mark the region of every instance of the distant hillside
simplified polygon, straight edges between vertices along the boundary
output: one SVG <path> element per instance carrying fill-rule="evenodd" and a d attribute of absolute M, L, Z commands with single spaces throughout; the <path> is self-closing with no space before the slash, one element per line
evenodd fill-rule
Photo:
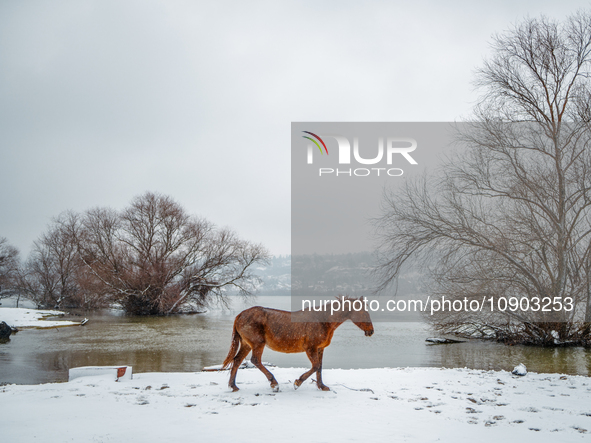
<path fill-rule="evenodd" d="M 269 261 L 269 265 L 265 266 L 258 266 L 255 271 L 255 274 L 261 278 L 262 282 L 258 289 L 260 294 L 273 295 L 289 295 L 291 290 L 291 258 L 290 254 L 285 256 L 273 256 Z"/>
<path fill-rule="evenodd" d="M 372 274 L 374 264 L 373 254 L 366 252 L 335 255 L 323 255 L 279 256 L 273 257 L 268 266 L 259 266 L 255 272 L 262 279 L 262 284 L 259 288 L 259 294 L 278 295 L 299 295 L 314 294 L 335 295 L 340 294 L 359 295 L 371 292 L 377 284 Z M 401 276 L 398 282 L 398 294 L 417 294 L 422 292 L 422 274 L 407 272 Z"/>

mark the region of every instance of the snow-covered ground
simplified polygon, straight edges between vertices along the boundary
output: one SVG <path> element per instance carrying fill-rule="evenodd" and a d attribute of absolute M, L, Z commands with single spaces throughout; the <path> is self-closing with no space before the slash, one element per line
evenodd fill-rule
<path fill-rule="evenodd" d="M 79 322 L 58 320 L 58 319 L 45 320 L 46 317 L 54 317 L 64 315 L 64 312 L 51 310 L 40 310 L 25 308 L 8 308 L 2 307 L 0 310 L 0 322 L 5 321 L 10 327 L 31 327 L 46 328 L 59 326 L 78 325 L 81 323 Z"/>
<path fill-rule="evenodd" d="M 232 393 L 227 386 L 229 372 L 173 373 L 141 373 L 133 375 L 133 380 L 116 382 L 107 376 L 82 377 L 67 383 L 36 385 L 11 385 L 0 387 L 0 428 L 3 441 L 84 442 L 255 442 L 277 441 L 302 442 L 371 442 L 394 441 L 419 442 L 447 441 L 462 442 L 554 442 L 588 441 L 591 433 L 591 377 L 530 373 L 521 378 L 505 372 L 454 369 L 416 368 L 348 370 L 334 369 L 323 371 L 324 382 L 333 389 L 329 392 L 320 391 L 308 381 L 295 392 L 291 383 L 305 370 L 296 368 L 271 368 L 282 389 L 274 394 L 259 369 L 241 369 L 238 373 L 239 392 Z"/>

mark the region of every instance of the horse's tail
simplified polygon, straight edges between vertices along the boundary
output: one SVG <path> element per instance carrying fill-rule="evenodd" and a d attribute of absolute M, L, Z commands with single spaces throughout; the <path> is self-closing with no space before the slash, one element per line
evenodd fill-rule
<path fill-rule="evenodd" d="M 222 369 L 226 369 L 232 362 L 238 351 L 240 346 L 240 336 L 237 330 L 236 325 L 236 319 L 233 326 L 232 339 L 232 343 L 228 354 L 223 363 Z"/>

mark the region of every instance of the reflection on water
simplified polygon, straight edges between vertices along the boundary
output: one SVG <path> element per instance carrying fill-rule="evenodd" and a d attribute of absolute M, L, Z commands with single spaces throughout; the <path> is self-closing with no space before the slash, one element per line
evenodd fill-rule
<path fill-rule="evenodd" d="M 90 320 L 86 326 L 43 330 L 24 330 L 13 336 L 7 344 L 0 344 L 0 383 L 41 383 L 67 380 L 67 372 L 70 367 L 97 365 L 132 365 L 135 372 L 189 372 L 198 371 L 207 366 L 221 363 L 229 351 L 233 319 L 240 310 L 254 304 L 290 310 L 290 298 L 262 296 L 248 303 L 237 301 L 231 311 L 214 310 L 204 315 L 138 318 L 108 312 L 86 315 Z M 370 338 L 348 321 L 339 328 L 324 355 L 324 368 L 419 367 L 466 367 L 478 369 L 510 370 L 519 363 L 524 363 L 530 371 L 590 375 L 591 371 L 591 351 L 580 348 L 547 349 L 482 342 L 472 342 L 448 345 L 426 345 L 424 340 L 432 334 L 423 323 L 374 323 L 375 334 Z M 283 354 L 265 349 L 263 360 L 282 366 L 308 367 L 309 363 L 305 354 Z"/>
<path fill-rule="evenodd" d="M 510 370 L 520 362 L 525 364 L 529 371 L 537 372 L 560 373 L 587 375 L 591 374 L 591 351 L 580 348 L 540 348 L 528 346 L 508 346 L 496 343 L 482 342 L 474 342 L 455 345 L 437 346 L 438 352 L 432 356 L 432 365 L 446 367 L 463 367 L 494 370 Z"/>

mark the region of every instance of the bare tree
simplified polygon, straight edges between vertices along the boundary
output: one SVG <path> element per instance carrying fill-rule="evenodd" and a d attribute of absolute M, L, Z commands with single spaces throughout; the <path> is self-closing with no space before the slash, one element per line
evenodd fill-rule
<path fill-rule="evenodd" d="M 217 229 L 208 221 L 188 215 L 184 209 L 170 197 L 148 193 L 134 199 L 129 207 L 120 213 L 107 209 L 95 209 L 87 212 L 82 221 L 83 228 L 78 235 L 79 254 L 89 273 L 102 284 L 104 292 L 109 294 L 111 301 L 120 303 L 127 312 L 141 315 L 168 314 L 177 312 L 185 305 L 204 306 L 213 298 L 224 298 L 225 288 L 234 287 L 244 294 L 252 293 L 257 278 L 251 273 L 252 265 L 267 259 L 268 253 L 263 247 L 239 239 L 231 230 Z"/>
<path fill-rule="evenodd" d="M 65 212 L 52 221 L 46 232 L 35 242 L 31 253 L 24 267 L 20 272 L 19 287 L 21 293 L 40 307 L 58 308 L 75 307 L 93 308 L 100 304 L 94 293 L 90 294 L 86 287 L 80 284 L 83 280 L 86 286 L 90 285 L 84 278 L 81 268 L 83 264 L 78 255 L 77 238 L 81 227 L 79 216 L 72 212 Z"/>
<path fill-rule="evenodd" d="M 401 195 L 387 195 L 384 213 L 380 224 L 384 238 L 381 269 L 382 289 L 394 280 L 407 260 L 416 258 L 428 267 L 433 278 L 431 296 L 440 299 L 490 302 L 483 311 L 473 312 L 469 309 L 449 310 L 430 319 L 440 331 L 492 337 L 505 341 L 548 345 L 589 343 L 591 260 L 591 155 L 589 150 L 591 111 L 589 75 L 591 44 L 591 15 L 580 12 L 559 23 L 545 18 L 529 19 L 494 39 L 494 56 L 478 71 L 477 84 L 484 93 L 475 111 L 476 121 L 461 127 L 457 139 L 462 151 L 443 165 L 438 174 L 409 184 Z M 535 301 L 550 300 L 551 312 L 535 309 Z M 520 301 L 518 305 L 499 310 L 498 299 Z"/>
<path fill-rule="evenodd" d="M 9 244 L 6 238 L 0 236 L 0 299 L 6 297 L 13 295 L 14 291 L 19 264 L 18 250 Z"/>

